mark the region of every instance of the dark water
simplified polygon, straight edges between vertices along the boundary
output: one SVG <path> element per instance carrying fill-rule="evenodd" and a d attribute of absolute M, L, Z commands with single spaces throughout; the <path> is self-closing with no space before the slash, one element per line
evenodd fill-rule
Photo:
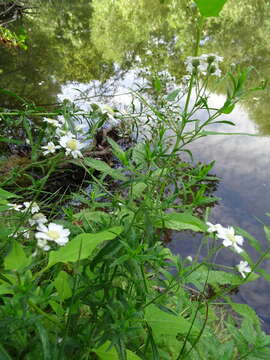
<path fill-rule="evenodd" d="M 28 31 L 28 51 L 1 47 L 0 68 L 2 72 L 0 78 L 0 87 L 11 90 L 19 95 L 44 107 L 55 104 L 64 99 L 82 98 L 81 105 L 85 105 L 85 98 L 121 104 L 129 103 L 130 97 L 126 95 L 127 89 L 139 86 L 152 86 L 153 78 L 157 76 L 172 76 L 177 86 L 185 72 L 183 61 L 194 45 L 193 36 L 195 29 L 194 8 L 189 1 L 130 0 L 79 0 L 73 1 L 61 0 L 53 2 L 42 2 L 30 19 L 25 17 L 17 27 L 23 26 Z M 215 136 L 204 138 L 190 146 L 196 161 L 207 162 L 217 160 L 213 172 L 222 179 L 215 195 L 222 199 L 212 212 L 210 221 L 228 225 L 240 226 L 257 238 L 266 249 L 267 245 L 259 219 L 270 225 L 270 219 L 264 215 L 270 211 L 270 169 L 269 165 L 270 141 L 270 97 L 269 90 L 251 95 L 246 99 L 227 117 L 237 125 L 232 129 L 222 125 L 214 130 L 245 132 L 259 135 L 255 137 L 243 136 Z M 213 52 L 225 57 L 222 70 L 229 69 L 232 63 L 242 67 L 251 65 L 257 68 L 250 80 L 251 87 L 270 75 L 270 49 L 269 45 L 270 29 L 269 19 L 270 13 L 270 3 L 265 0 L 239 0 L 228 2 L 219 19 L 208 19 L 201 44 L 201 53 Z M 269 303 L 270 285 L 261 279 L 255 282 L 241 287 L 237 300 L 249 303 L 269 325 L 270 316 Z M 184 256 L 195 254 L 199 239 L 193 236 L 175 234 L 170 248 Z M 219 258 L 222 263 L 233 266 L 239 263 L 239 258 L 230 251 L 223 251 Z M 224 103 L 225 88 L 216 93 L 214 85 L 210 84 L 213 95 L 211 100 L 215 105 Z M 0 104 L 7 107 L 18 106 L 14 98 L 0 95 Z M 270 272 L 270 264 L 268 260 L 263 267 Z"/>

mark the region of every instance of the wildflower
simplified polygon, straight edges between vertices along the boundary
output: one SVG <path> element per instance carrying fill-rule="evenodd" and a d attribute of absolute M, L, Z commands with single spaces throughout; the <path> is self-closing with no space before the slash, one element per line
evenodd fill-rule
<path fill-rule="evenodd" d="M 57 128 L 63 125 L 57 120 L 48 118 L 44 118 L 44 121 L 48 123 Z"/>
<path fill-rule="evenodd" d="M 58 128 L 55 130 L 55 134 L 57 137 L 61 137 L 68 134 L 68 131 L 66 130 L 60 129 L 62 128 Z"/>
<path fill-rule="evenodd" d="M 21 211 L 22 211 L 22 205 L 14 203 L 15 204 L 9 203 L 6 205 L 10 207 L 10 210 Z"/>
<path fill-rule="evenodd" d="M 83 125 L 81 124 L 79 124 L 75 126 L 75 131 L 78 132 L 82 132 L 83 130 Z"/>
<path fill-rule="evenodd" d="M 39 238 L 37 242 L 37 246 L 43 250 L 45 251 L 49 251 L 51 247 L 47 244 L 47 240 L 45 239 L 43 239 Z M 37 256 L 35 255 L 37 254 L 33 255 L 31 256 Z"/>
<path fill-rule="evenodd" d="M 215 54 L 203 54 L 200 56 L 194 57 L 190 56 L 186 58 L 185 62 L 186 68 L 188 73 L 192 74 L 196 74 L 200 72 L 204 75 L 211 74 L 209 75 L 219 76 L 221 75 L 221 71 L 219 68 L 219 62 L 223 61 L 223 58 Z"/>
<path fill-rule="evenodd" d="M 50 141 L 46 146 L 42 146 L 41 148 L 45 150 L 43 153 L 45 155 L 50 154 L 48 153 L 53 153 L 51 154 L 55 153 L 56 149 L 58 149 L 61 147 L 57 145 L 54 145 L 54 143 Z"/>
<path fill-rule="evenodd" d="M 250 273 L 251 271 L 251 269 L 247 261 L 240 261 L 240 263 L 236 266 L 238 270 L 241 274 L 244 279 L 246 276 L 245 272 L 246 273 Z"/>
<path fill-rule="evenodd" d="M 218 232 L 220 228 L 221 230 L 222 228 L 223 227 L 219 224 L 215 224 L 215 225 L 210 222 L 206 222 L 207 226 L 208 224 L 208 228 L 207 230 L 209 233 Z"/>
<path fill-rule="evenodd" d="M 29 224 L 32 225 L 30 226 L 43 224 L 49 221 L 47 219 L 46 216 L 42 213 L 35 213 L 31 219 L 29 219 Z"/>
<path fill-rule="evenodd" d="M 200 58 L 198 57 L 194 57 L 190 56 L 186 58 L 185 63 L 187 71 L 188 72 L 192 74 L 195 70 L 196 73 L 196 70 L 200 64 Z"/>
<path fill-rule="evenodd" d="M 242 246 L 244 241 L 243 237 L 238 235 L 235 235 L 235 231 L 233 227 L 223 228 L 225 227 L 220 226 L 220 228 L 218 228 L 217 236 L 221 239 L 223 239 L 223 245 L 226 247 L 232 247 L 238 253 L 242 252 L 243 250 L 237 245 L 241 245 Z"/>
<path fill-rule="evenodd" d="M 193 260 L 192 256 L 187 256 L 186 259 L 187 260 L 190 262 L 194 261 Z"/>
<path fill-rule="evenodd" d="M 44 224 L 39 224 L 38 228 L 38 232 L 35 235 L 35 236 L 39 242 L 39 240 L 53 241 L 59 245 L 61 246 L 65 245 L 68 241 L 68 237 L 70 233 L 69 229 L 64 229 L 62 225 L 60 225 L 53 223 L 49 223 L 48 226 L 42 225 Z M 45 242 L 40 241 L 40 244 L 44 244 L 41 246 L 46 246 Z"/>
<path fill-rule="evenodd" d="M 22 234 L 24 238 L 29 239 L 30 237 L 30 232 L 26 230 L 24 230 Z"/>
<path fill-rule="evenodd" d="M 65 154 L 67 155 L 71 154 L 74 158 L 82 157 L 82 154 L 80 150 L 81 149 L 85 146 L 81 143 L 76 139 L 75 139 L 73 134 L 69 133 L 68 135 L 63 136 L 60 140 L 60 145 L 66 150 Z"/>
<path fill-rule="evenodd" d="M 37 213 L 38 213 L 40 209 L 36 202 L 24 202 L 23 204 L 25 207 L 25 209 L 21 210 L 25 212 L 29 209 L 30 208 L 31 208 L 31 212 L 32 214 Z"/>

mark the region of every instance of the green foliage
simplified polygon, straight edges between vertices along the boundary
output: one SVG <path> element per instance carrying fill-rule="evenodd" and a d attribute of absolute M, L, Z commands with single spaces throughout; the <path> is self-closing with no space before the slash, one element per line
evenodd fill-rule
<path fill-rule="evenodd" d="M 206 0 L 208 1 L 202 0 L 195 0 L 196 3 L 202 16 L 208 17 L 215 16 L 219 16 L 219 14 L 227 0 Z"/>
<path fill-rule="evenodd" d="M 254 310 L 247 306 L 234 303 L 230 296 L 241 284 L 259 279 L 259 273 L 269 280 L 261 266 L 262 261 L 269 256 L 256 239 L 244 230 L 238 229 L 238 236 L 243 235 L 257 252 L 258 258 L 256 264 L 244 250 L 240 255 L 252 268 L 242 271 L 213 263 L 214 255 L 224 247 L 218 232 L 211 233 L 206 221 L 210 205 L 218 200 L 210 195 L 218 180 L 211 172 L 214 164 L 196 164 L 183 161 L 183 151 L 193 159 L 188 145 L 208 133 L 208 126 L 217 123 L 232 125 L 229 121 L 218 120 L 219 115 L 230 112 L 238 101 L 252 91 L 246 84 L 251 68 L 235 73 L 229 72 L 227 77 L 229 81 L 226 102 L 219 108 L 211 109 L 208 103 L 209 93 L 210 69 L 202 80 L 198 71 L 192 71 L 186 93 L 182 87 L 166 95 L 162 77 L 153 77 L 153 91 L 157 97 L 144 97 L 143 91 L 133 94 L 140 106 L 139 112 L 132 102 L 130 114 L 117 111 L 107 114 L 101 106 L 92 104 L 89 113 L 66 101 L 48 113 L 9 92 L 23 106 L 23 110 L 1 111 L 1 125 L 4 132 L 2 144 L 6 145 L 13 129 L 14 137 L 9 144 L 20 146 L 20 136 L 28 139 L 29 153 L 23 164 L 21 157 L 13 157 L 11 169 L 6 149 L 2 169 L 8 173 L 1 182 L 0 203 L 4 215 L 0 229 L 6 227 L 4 236 L 0 236 L 1 263 L 0 268 L 0 354 L 3 359 L 92 359 L 149 360 L 210 359 L 265 359 L 269 357 L 269 337 L 260 329 L 260 322 Z M 80 0 L 73 4 L 74 12 L 66 11 L 62 19 L 52 17 L 60 8 L 51 9 L 47 4 L 35 26 L 42 25 L 44 39 L 50 39 L 48 46 L 54 46 L 53 35 L 58 34 L 62 40 L 54 47 L 60 63 L 51 65 L 69 69 L 72 63 L 71 79 L 88 80 L 97 72 L 95 67 L 93 74 L 82 76 L 85 63 L 80 58 L 89 60 L 89 51 L 85 45 L 91 36 L 86 30 L 82 41 L 76 34 L 90 27 L 89 17 L 84 16 L 84 10 L 94 14 L 91 37 L 97 49 L 90 57 L 94 63 L 98 49 L 104 48 L 103 55 L 106 59 L 122 61 L 123 53 L 129 53 L 129 42 L 147 44 L 152 35 L 165 25 L 183 35 L 193 23 L 194 18 L 176 7 L 174 1 L 115 1 L 84 2 Z M 196 232 L 202 244 L 207 244 L 207 254 L 203 255 L 200 244 L 195 260 L 190 261 L 172 253 L 163 245 L 170 234 L 170 230 Z M 80 136 L 75 130 L 78 120 L 84 120 L 90 127 L 82 136 L 87 144 L 78 158 L 71 160 L 66 147 L 45 155 L 41 149 L 52 140 L 62 144 L 52 125 L 42 119 L 46 116 L 55 121 L 62 118 L 60 139 L 72 132 L 70 151 Z M 128 149 L 121 146 L 121 127 L 129 117 L 139 132 L 138 138 L 131 141 L 131 131 L 125 139 L 129 139 Z M 217 16 L 226 1 L 198 2 L 202 16 Z M 122 121 L 114 130 L 117 135 L 99 140 L 100 133 L 105 134 L 101 126 L 113 115 Z M 62 46 L 76 48 L 73 58 L 58 57 Z M 68 187 L 61 194 L 62 178 L 67 172 L 68 186 L 73 181 L 75 190 L 68 193 Z M 201 109 L 208 114 L 206 119 L 196 118 Z M 34 202 L 38 202 L 43 214 L 35 213 Z M 229 250 L 234 249 L 236 238 L 231 235 Z M 126 37 L 125 42 L 117 41 L 121 31 Z M 77 178 L 78 168 L 83 172 L 81 184 Z M 6 205 L 14 199 L 19 202 L 18 206 Z M 199 34 L 194 52 L 198 54 Z M 266 237 L 269 241 L 269 228 L 265 226 Z M 45 61 L 46 54 L 42 52 L 40 60 Z M 195 102 L 190 99 L 192 90 L 195 95 Z M 70 30 L 62 32 L 63 23 Z M 134 21 L 145 26 L 134 27 Z M 100 31 L 110 36 L 105 40 Z M 27 200 L 33 204 L 26 208 Z M 238 315 L 230 316 L 232 310 Z M 105 16 L 108 22 L 103 26 Z"/>
<path fill-rule="evenodd" d="M 49 257 L 49 261 L 47 267 L 48 268 L 54 265 L 59 262 L 67 263 L 68 262 L 74 262 L 85 259 L 91 255 L 96 246 L 100 244 L 106 240 L 111 240 L 118 236 L 122 231 L 122 227 L 114 227 L 99 233 L 94 234 L 90 234 L 86 233 L 78 235 L 73 239 L 64 247 L 56 251 L 51 251 Z"/>

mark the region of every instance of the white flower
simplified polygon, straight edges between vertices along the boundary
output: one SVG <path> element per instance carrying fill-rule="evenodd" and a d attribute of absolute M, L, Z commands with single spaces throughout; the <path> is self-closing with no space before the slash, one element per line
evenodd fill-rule
<path fill-rule="evenodd" d="M 44 118 L 44 121 L 50 124 L 55 127 L 57 127 L 57 128 L 62 126 L 62 124 L 57 120 L 48 118 Z"/>
<path fill-rule="evenodd" d="M 22 205 L 18 204 L 13 203 L 15 204 L 9 203 L 6 205 L 10 207 L 10 210 L 20 211 L 24 211 L 22 209 Z"/>
<path fill-rule="evenodd" d="M 217 235 L 220 239 L 223 239 L 223 245 L 226 247 L 232 247 L 238 253 L 242 252 L 243 250 L 237 245 L 241 245 L 242 246 L 244 241 L 243 237 L 238 235 L 235 235 L 235 231 L 233 227 L 231 227 L 225 228 L 221 226 L 218 230 Z"/>
<path fill-rule="evenodd" d="M 82 124 L 79 124 L 75 126 L 75 131 L 78 132 L 82 132 L 84 128 Z"/>
<path fill-rule="evenodd" d="M 209 64 L 215 63 L 213 64 L 218 64 L 218 63 L 223 61 L 223 57 L 217 55 L 212 53 L 208 54 L 202 54 L 200 57 L 201 59 L 205 61 Z"/>
<path fill-rule="evenodd" d="M 26 230 L 24 230 L 24 232 L 22 234 L 24 238 L 29 239 L 30 237 L 30 232 Z"/>
<path fill-rule="evenodd" d="M 215 225 L 210 222 L 206 222 L 207 226 L 208 224 L 208 228 L 207 230 L 209 233 L 218 232 L 220 228 L 221 230 L 222 228 L 223 227 L 219 224 L 215 224 Z"/>
<path fill-rule="evenodd" d="M 74 158 L 82 157 L 82 153 L 79 151 L 85 146 L 81 143 L 76 139 L 75 139 L 73 134 L 69 133 L 68 135 L 63 136 L 60 140 L 60 145 L 66 150 L 65 153 L 67 155 L 71 154 Z"/>
<path fill-rule="evenodd" d="M 36 225 L 38 225 L 46 223 L 48 221 L 46 217 L 43 213 L 36 213 L 36 215 L 35 213 L 31 219 L 29 219 L 29 223 L 31 226 Z"/>
<path fill-rule="evenodd" d="M 53 241 L 59 245 L 61 246 L 65 245 L 68 241 L 68 237 L 70 233 L 69 229 L 64 229 L 62 225 L 60 225 L 53 223 L 49 223 L 49 225 L 47 226 L 40 224 L 38 227 L 38 231 L 35 235 L 38 241 L 39 240 Z M 45 243 L 41 241 L 40 244 L 44 244 L 45 247 Z"/>
<path fill-rule="evenodd" d="M 25 212 L 30 208 L 28 207 L 31 207 L 31 212 L 32 214 L 37 213 L 38 213 L 40 209 L 36 202 L 24 202 L 23 204 L 25 207 L 26 208 L 22 210 Z"/>
<path fill-rule="evenodd" d="M 186 259 L 187 260 L 190 262 L 192 262 L 193 261 L 192 256 L 187 256 Z"/>
<path fill-rule="evenodd" d="M 45 251 L 49 251 L 50 250 L 50 246 L 48 244 L 47 246 L 47 241 L 48 240 L 39 238 L 37 242 L 37 246 Z"/>
<path fill-rule="evenodd" d="M 241 274 L 244 279 L 246 277 L 245 273 L 250 273 L 251 271 L 251 269 L 247 261 L 240 261 L 240 263 L 236 266 L 238 270 Z"/>
<path fill-rule="evenodd" d="M 221 71 L 218 66 L 219 62 L 223 61 L 223 58 L 215 54 L 203 54 L 200 56 L 194 57 L 190 56 L 186 58 L 185 63 L 187 71 L 191 74 L 193 74 L 197 72 L 198 71 L 202 73 L 204 75 L 211 74 L 209 75 L 219 76 L 221 75 Z"/>
<path fill-rule="evenodd" d="M 45 155 L 50 154 L 48 153 L 53 153 L 51 154 L 55 153 L 56 149 L 58 149 L 61 147 L 57 145 L 54 145 L 54 143 L 50 141 L 46 146 L 42 146 L 41 148 L 45 150 L 43 153 Z"/>
<path fill-rule="evenodd" d="M 219 77 L 221 76 L 221 70 L 217 67 L 215 67 L 215 69 L 212 73 L 211 71 L 211 75 Z"/>
<path fill-rule="evenodd" d="M 58 137 L 63 137 L 61 136 L 67 135 L 68 131 L 66 130 L 60 129 L 62 128 L 57 128 L 55 131 L 55 135 Z"/>

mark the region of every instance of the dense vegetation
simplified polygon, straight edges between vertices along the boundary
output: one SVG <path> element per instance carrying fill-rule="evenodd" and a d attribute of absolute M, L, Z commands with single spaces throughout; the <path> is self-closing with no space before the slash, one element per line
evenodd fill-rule
<path fill-rule="evenodd" d="M 216 134 L 208 127 L 220 123 L 229 127 L 234 124 L 224 119 L 241 99 L 264 89 L 265 83 L 255 86 L 252 67 L 229 67 L 222 57 L 214 53 L 218 48 L 215 43 L 211 53 L 201 53 L 200 45 L 206 25 L 214 28 L 226 0 L 197 1 L 192 5 L 183 1 L 187 11 L 177 14 L 176 1 L 141 1 L 135 2 L 101 0 L 87 3 L 89 14 L 85 15 L 85 2 L 77 0 L 72 13 L 65 13 L 64 21 L 68 21 L 73 31 L 61 33 L 61 23 L 48 22 L 52 9 L 44 7 L 44 17 L 39 18 L 47 44 L 63 51 L 71 44 L 75 46 L 74 59 L 67 56 L 46 59 L 44 52 L 40 52 L 40 62 L 49 62 L 42 70 L 51 65 L 51 86 L 57 86 L 52 76 L 70 76 L 71 80 L 86 81 L 95 79 L 101 67 L 111 74 L 114 60 L 128 64 L 129 44 L 155 42 L 152 19 L 161 26 L 169 26 L 168 36 L 173 40 L 173 30 L 180 34 L 173 44 L 180 49 L 181 67 L 172 62 L 167 65 L 171 74 L 175 75 L 173 69 L 180 72 L 181 82 L 170 92 L 166 93 L 167 80 L 160 76 L 157 63 L 146 64 L 154 74 L 151 88 L 129 93 L 132 102 L 123 109 L 85 100 L 83 108 L 70 101 L 50 105 L 50 109 L 16 94 L 16 76 L 10 91 L 2 91 L 3 96 L 13 100 L 13 106 L 1 106 L 0 169 L 0 250 L 1 256 L 0 271 L 0 358 L 5 360 L 16 359 L 109 359 L 179 360 L 184 359 L 268 359 L 270 355 L 270 336 L 264 333 L 255 311 L 247 305 L 235 303 L 231 298 L 241 284 L 257 280 L 261 276 L 270 282 L 270 276 L 261 266 L 263 260 L 270 258 L 269 251 L 245 230 L 225 224 L 211 224 L 208 220 L 211 208 L 216 200 L 211 191 L 219 179 L 211 173 L 213 164 L 193 164 L 189 144 L 202 137 Z M 195 258 L 172 254 L 166 246 L 172 231 L 198 233 L 201 238 Z M 233 268 L 215 263 L 216 255 L 225 248 L 239 257 L 239 263 Z M 226 100 L 220 108 L 211 104 L 210 89 L 227 90 Z M 84 42 L 89 40 L 87 21 L 95 10 L 91 38 L 97 49 L 89 54 Z M 92 64 L 99 51 L 103 51 L 104 63 L 89 70 L 88 60 Z M 186 31 L 192 28 L 196 35 L 192 42 L 180 45 Z M 100 29 L 114 38 L 109 41 L 120 45 L 116 48 L 109 47 L 99 33 Z M 76 31 L 84 32 L 85 40 L 80 43 L 72 39 Z M 257 252 L 256 261 L 247 252 L 245 242 Z M 266 238 L 270 242 L 270 227 L 264 225 Z M 45 90 L 44 100 L 53 99 L 52 93 Z M 127 38 L 119 42 L 118 33 L 126 34 Z M 168 24 L 161 21 L 165 11 L 168 16 Z M 169 50 L 164 48 L 164 57 L 168 62 L 172 60 L 166 55 Z M 133 23 L 146 23 L 145 27 L 135 27 Z M 106 27 L 101 24 L 106 9 Z M 56 73 L 56 67 L 69 69 Z M 33 76 L 43 76 L 34 69 Z M 205 118 L 198 116 L 203 110 Z M 190 161 L 184 161 L 185 154 Z"/>

